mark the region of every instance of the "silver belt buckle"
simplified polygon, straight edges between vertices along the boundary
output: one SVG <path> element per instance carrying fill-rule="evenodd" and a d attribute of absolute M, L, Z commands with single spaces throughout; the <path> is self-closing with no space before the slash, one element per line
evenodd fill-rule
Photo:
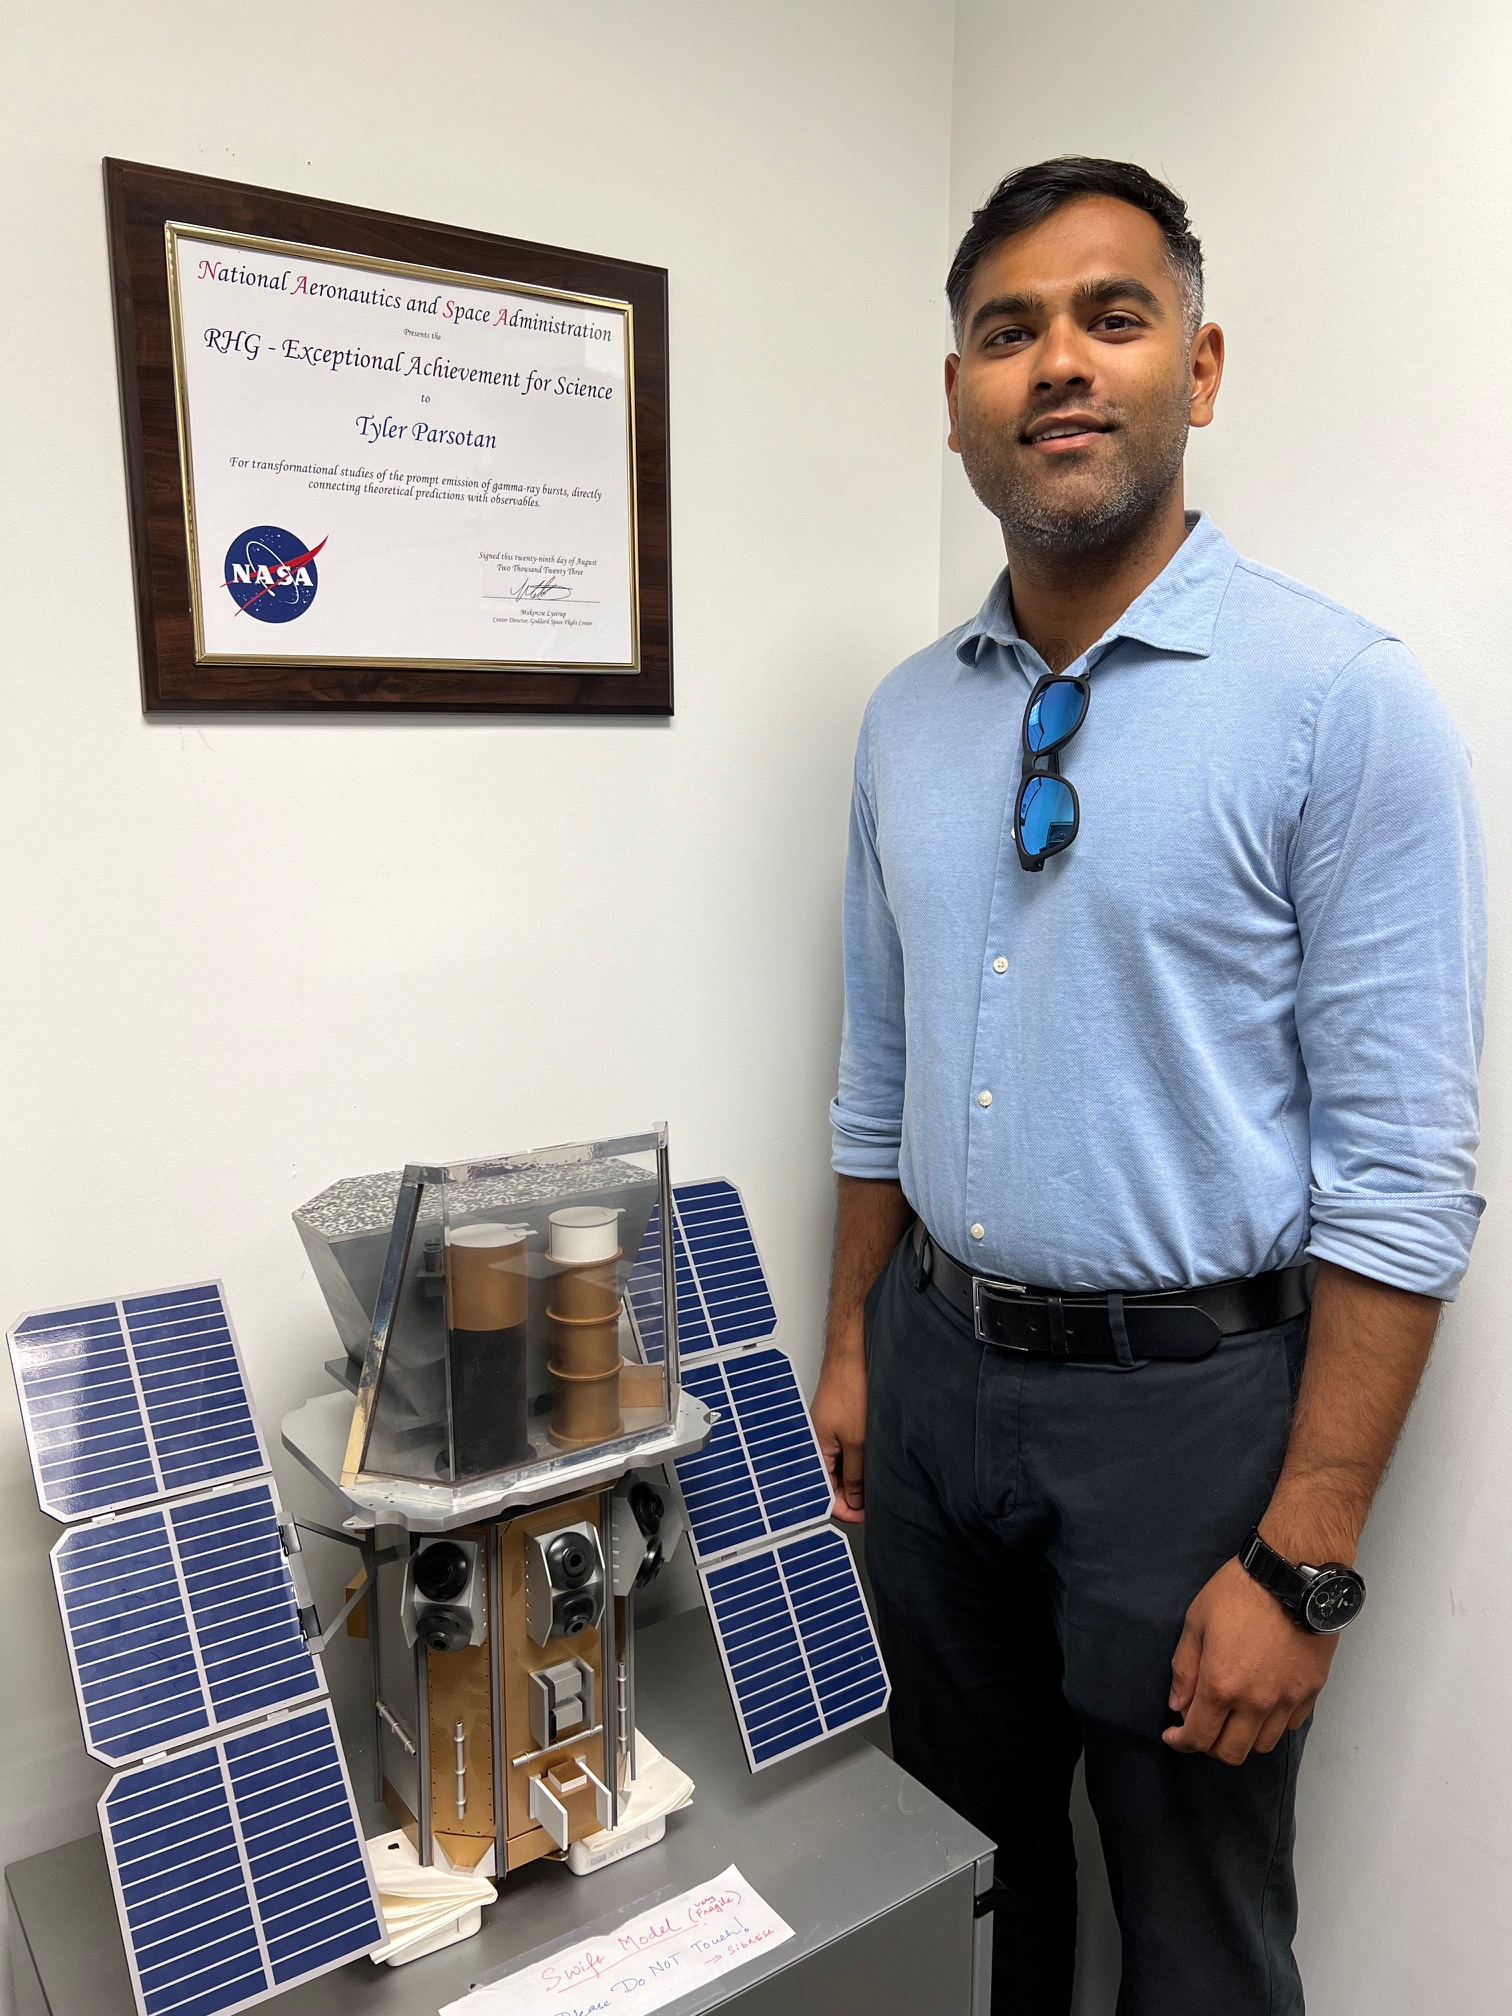
<path fill-rule="evenodd" d="M 983 1328 L 982 1311 L 982 1293 L 984 1289 L 1005 1295 L 1024 1295 L 1027 1291 L 1026 1285 L 999 1278 L 972 1274 L 973 1327 L 976 1340 L 996 1348 L 1028 1355 L 1028 1346 L 1007 1344 L 988 1336 Z"/>

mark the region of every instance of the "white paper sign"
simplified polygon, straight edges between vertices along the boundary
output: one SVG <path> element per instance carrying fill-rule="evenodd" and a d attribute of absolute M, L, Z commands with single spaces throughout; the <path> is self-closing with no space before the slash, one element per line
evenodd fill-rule
<path fill-rule="evenodd" d="M 171 225 L 171 290 L 199 660 L 632 669 L 637 658 L 630 306 Z"/>
<path fill-rule="evenodd" d="M 732 1865 L 712 1882 L 685 1892 L 611 1931 L 560 1951 L 445 2006 L 439 2016 L 600 2016 L 600 2012 L 647 2012 L 657 2010 L 795 1936 Z"/>

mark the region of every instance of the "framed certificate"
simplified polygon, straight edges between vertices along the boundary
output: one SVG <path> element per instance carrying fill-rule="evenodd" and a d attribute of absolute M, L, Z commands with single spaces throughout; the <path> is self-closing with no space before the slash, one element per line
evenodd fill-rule
<path fill-rule="evenodd" d="M 666 272 L 652 268 L 111 160 L 106 175 L 146 711 L 224 709 L 502 710 L 672 712 L 666 449 Z"/>

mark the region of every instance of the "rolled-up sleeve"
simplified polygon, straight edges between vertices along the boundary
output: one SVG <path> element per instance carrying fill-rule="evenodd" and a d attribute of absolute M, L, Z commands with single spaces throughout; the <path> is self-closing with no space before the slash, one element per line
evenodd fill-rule
<path fill-rule="evenodd" d="M 1304 763 L 1305 799 L 1291 848 L 1290 885 L 1302 946 L 1295 1021 L 1311 1093 L 1311 1254 L 1392 1286 L 1452 1300 L 1465 1270 L 1483 1202 L 1473 1189 L 1479 1130 L 1477 1073 L 1482 1034 L 1486 939 L 1483 847 L 1466 748 L 1425 675 L 1402 645 L 1384 640 L 1361 653 L 1334 680 L 1321 703 Z"/>
<path fill-rule="evenodd" d="M 858 742 L 850 824 L 843 927 L 845 1006 L 838 1093 L 831 1106 L 833 1168 L 840 1174 L 877 1180 L 898 1179 L 905 1083 L 904 965 L 901 946 L 887 895 L 878 851 L 875 813 L 869 778 L 869 711 Z"/>

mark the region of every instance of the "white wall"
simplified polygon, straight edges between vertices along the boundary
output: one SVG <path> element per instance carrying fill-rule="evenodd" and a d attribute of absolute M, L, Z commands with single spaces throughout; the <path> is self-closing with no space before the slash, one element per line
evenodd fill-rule
<path fill-rule="evenodd" d="M 0 1166 L 0 1315 L 121 1288 L 224 1275 L 266 1423 L 316 1389 L 334 1338 L 287 1214 L 333 1178 L 413 1159 L 497 1151 L 668 1119 L 680 1174 L 726 1174 L 747 1190 L 789 1339 L 813 1370 L 830 1226 L 826 1123 L 839 1023 L 838 897 L 852 740 L 865 696 L 887 666 L 934 632 L 940 467 L 933 392 L 946 221 L 951 22 L 947 0 L 547 0 L 322 1 L 281 22 L 210 0 L 64 3 L 7 17 L 14 59 L 0 101 L 5 170 L 0 521 L 0 807 L 6 962 L 0 1026 L 8 1123 Z M 140 715 L 99 162 L 106 153 L 667 265 L 671 273 L 671 427 L 677 716 L 655 726 L 465 719 L 145 722 Z M 81 1834 L 102 1778 L 83 1758 L 44 1555 L 57 1531 L 37 1513 L 13 1402 L 0 1399 L 0 1860 Z"/>
<path fill-rule="evenodd" d="M 1512 429 L 1504 354 L 1512 297 L 1511 15 L 1501 0 L 1337 0 L 1246 8 L 1178 0 L 1093 0 L 1077 14 L 960 0 L 957 17 L 951 230 L 1008 168 L 1064 151 L 1130 157 L 1165 175 L 1189 200 L 1209 258 L 1209 310 L 1229 334 L 1229 368 L 1214 427 L 1191 448 L 1188 489 L 1240 546 L 1396 628 L 1429 668 L 1474 749 L 1493 873 L 1493 987 L 1485 1061 L 1483 1188 L 1491 1200 L 1466 1289 L 1444 1332 L 1362 1551 L 1372 1606 L 1341 1652 L 1310 1743 L 1301 1801 L 1302 1959 L 1314 2016 L 1493 2016 L 1507 2006 L 1512 1937 L 1512 1747 L 1506 1734 L 1512 1598 L 1507 1529 L 1512 1470 L 1507 1140 L 1512 1094 L 1502 979 L 1512 921 L 1507 623 L 1512 614 Z M 948 626 L 974 610 L 1002 560 L 998 536 L 948 458 L 942 541 L 942 620 Z M 1081 2010 L 1110 2011 L 1114 1960 L 1094 1874 Z"/>

